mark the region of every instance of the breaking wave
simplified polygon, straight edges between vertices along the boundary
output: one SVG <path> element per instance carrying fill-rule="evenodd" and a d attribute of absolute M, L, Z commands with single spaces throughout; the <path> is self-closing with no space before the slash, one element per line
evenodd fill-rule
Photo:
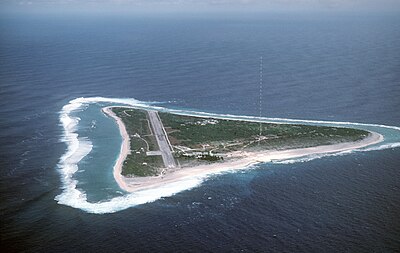
<path fill-rule="evenodd" d="M 218 114 L 203 112 L 169 109 L 158 106 L 160 102 L 144 102 L 129 98 L 80 97 L 73 100 L 63 107 L 60 113 L 60 121 L 63 128 L 63 135 L 61 140 L 67 144 L 67 149 L 64 155 L 60 158 L 58 166 L 61 175 L 62 187 L 62 193 L 54 198 L 58 203 L 80 209 L 90 213 L 102 214 L 107 213 L 112 213 L 123 210 L 136 205 L 152 202 L 164 197 L 168 197 L 180 192 L 191 189 L 200 185 L 209 175 L 204 175 L 188 178 L 153 189 L 138 191 L 98 202 L 89 202 L 85 192 L 77 188 L 77 180 L 73 178 L 78 169 L 78 163 L 86 156 L 90 153 L 93 147 L 92 143 L 88 138 L 81 137 L 76 133 L 80 118 L 72 115 L 86 108 L 89 104 L 96 103 L 103 103 L 110 105 L 132 106 L 136 108 L 150 108 L 183 115 L 203 117 L 211 117 L 223 119 L 290 124 L 294 123 L 305 124 L 354 127 L 377 132 L 383 135 L 385 139 L 382 143 L 376 144 L 366 148 L 343 152 L 339 152 L 331 154 L 313 155 L 294 159 L 290 159 L 278 161 L 272 163 L 288 164 L 300 162 L 305 162 L 327 156 L 335 156 L 348 154 L 357 151 L 370 151 L 400 147 L 400 127 L 374 124 L 306 120 L 244 116 L 231 115 L 227 114 Z"/>

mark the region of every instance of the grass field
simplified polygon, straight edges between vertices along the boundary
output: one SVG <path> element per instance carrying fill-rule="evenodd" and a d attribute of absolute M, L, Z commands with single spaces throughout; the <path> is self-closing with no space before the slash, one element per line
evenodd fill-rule
<path fill-rule="evenodd" d="M 191 149 L 199 151 L 211 151 L 215 153 L 222 153 L 245 149 L 249 150 L 260 149 L 277 150 L 291 148 L 300 148 L 361 140 L 367 136 L 369 132 L 356 129 L 332 127 L 285 124 L 277 124 L 265 123 L 261 124 L 262 134 L 260 138 L 260 123 L 229 120 L 212 119 L 175 115 L 167 113 L 160 113 L 160 117 L 169 133 L 170 139 L 172 144 L 182 149 L 182 146 Z"/>

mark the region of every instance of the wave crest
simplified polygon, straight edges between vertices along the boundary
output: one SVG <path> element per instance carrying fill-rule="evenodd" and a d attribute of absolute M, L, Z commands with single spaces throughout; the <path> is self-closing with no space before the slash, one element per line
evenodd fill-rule
<path fill-rule="evenodd" d="M 139 191 L 110 199 L 94 203 L 87 201 L 86 193 L 76 188 L 78 181 L 74 179 L 74 175 L 78 170 L 78 163 L 87 155 L 91 152 L 93 146 L 90 140 L 79 136 L 76 132 L 80 118 L 72 116 L 73 113 L 83 109 L 91 103 L 104 103 L 116 105 L 132 106 L 142 108 L 151 108 L 183 115 L 206 117 L 212 117 L 224 119 L 256 121 L 286 124 L 296 123 L 311 124 L 339 125 L 346 126 L 361 127 L 379 129 L 388 129 L 396 132 L 389 135 L 395 136 L 398 141 L 400 138 L 400 127 L 372 124 L 344 122 L 337 122 L 273 118 L 266 118 L 247 116 L 240 116 L 225 114 L 218 114 L 171 109 L 155 106 L 156 102 L 144 102 L 130 98 L 81 97 L 72 100 L 61 109 L 60 116 L 60 122 L 63 129 L 63 135 L 61 140 L 67 144 L 67 149 L 64 155 L 60 159 L 58 166 L 60 170 L 63 192 L 54 199 L 60 204 L 62 204 L 83 210 L 87 212 L 99 214 L 112 213 L 123 210 L 136 205 L 152 202 L 163 197 L 168 197 L 180 192 L 193 188 L 201 184 L 209 175 L 204 175 L 188 178 L 153 189 Z M 278 161 L 274 161 L 274 163 L 288 164 L 299 162 L 305 162 L 327 156 L 348 154 L 352 152 L 347 151 L 330 154 L 318 155 L 314 155 L 293 159 Z M 365 149 L 353 150 L 354 151 L 366 151 L 377 150 L 400 147 L 400 142 L 385 142 L 380 145 L 374 145 Z"/>

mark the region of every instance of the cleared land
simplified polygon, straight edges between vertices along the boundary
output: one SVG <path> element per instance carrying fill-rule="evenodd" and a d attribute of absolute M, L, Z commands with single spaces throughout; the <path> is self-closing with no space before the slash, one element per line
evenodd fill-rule
<path fill-rule="evenodd" d="M 178 167 L 176 160 L 181 167 L 187 167 L 218 162 L 229 159 L 229 154 L 239 151 L 248 152 L 255 152 L 269 150 L 281 150 L 314 147 L 318 146 L 359 141 L 367 137 L 370 133 L 362 130 L 346 128 L 299 125 L 289 124 L 275 124 L 265 123 L 261 124 L 262 133 L 260 136 L 260 124 L 252 122 L 192 117 L 158 112 L 137 109 L 125 108 L 113 108 L 113 112 L 124 122 L 130 139 L 131 152 L 123 164 L 122 172 L 123 176 L 150 176 L 159 175 L 170 169 Z M 171 143 L 173 151 L 170 150 L 169 143 Z"/>
<path fill-rule="evenodd" d="M 158 111 L 147 111 L 149 120 L 150 120 L 151 126 L 153 130 L 155 138 L 156 138 L 158 146 L 159 146 L 161 155 L 164 163 L 165 168 L 175 168 L 176 166 L 175 160 L 172 154 L 172 150 L 171 150 L 168 138 L 166 135 L 165 130 L 161 121 L 158 115 Z"/>
<path fill-rule="evenodd" d="M 161 154 L 157 152 L 159 149 L 157 142 L 152 130 L 148 117 L 147 112 L 143 110 L 134 110 L 123 108 L 114 108 L 111 109 L 124 123 L 130 139 L 130 152 L 123 164 L 122 175 L 127 176 L 151 176 L 159 174 L 163 166 L 163 162 Z"/>

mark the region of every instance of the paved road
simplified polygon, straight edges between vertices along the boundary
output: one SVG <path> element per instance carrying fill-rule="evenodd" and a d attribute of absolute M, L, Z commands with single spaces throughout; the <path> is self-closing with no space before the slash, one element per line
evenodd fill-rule
<path fill-rule="evenodd" d="M 148 113 L 151 125 L 153 130 L 153 134 L 155 135 L 158 145 L 160 149 L 163 161 L 166 168 L 175 168 L 176 164 L 173 156 L 171 150 L 163 125 L 158 115 L 157 111 L 148 111 Z"/>

